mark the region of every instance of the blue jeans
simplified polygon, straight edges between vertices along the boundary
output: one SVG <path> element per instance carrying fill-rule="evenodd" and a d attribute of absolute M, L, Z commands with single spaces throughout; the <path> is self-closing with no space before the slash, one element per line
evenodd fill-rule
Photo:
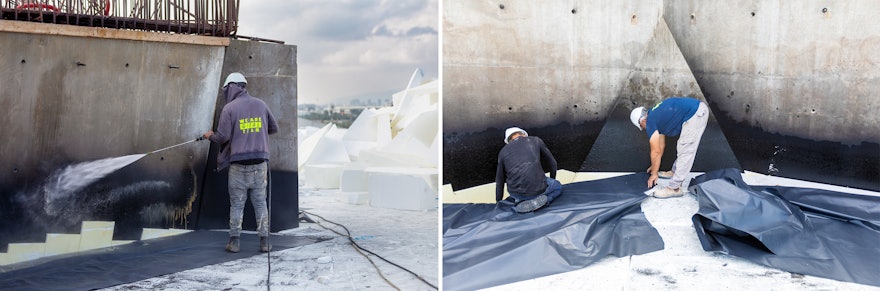
<path fill-rule="evenodd" d="M 546 195 L 548 200 L 547 201 L 548 205 L 559 196 L 561 195 L 561 184 L 559 181 L 549 177 L 546 177 L 546 182 L 548 186 L 542 194 Z M 539 195 L 527 195 L 529 196 L 509 194 L 509 196 L 514 198 L 516 204 L 520 203 L 519 202 L 536 198 Z"/>
<path fill-rule="evenodd" d="M 246 200 L 249 194 L 254 208 L 257 224 L 257 231 L 261 237 L 268 236 L 268 226 L 269 222 L 266 199 L 267 173 L 267 162 L 253 165 L 245 165 L 233 164 L 229 165 L 228 190 L 230 197 L 230 236 L 240 236 L 244 206 Z"/>

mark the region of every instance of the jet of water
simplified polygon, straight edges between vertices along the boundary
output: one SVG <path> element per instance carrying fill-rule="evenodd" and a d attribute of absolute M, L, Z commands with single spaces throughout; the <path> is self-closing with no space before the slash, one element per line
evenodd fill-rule
<path fill-rule="evenodd" d="M 54 215 L 60 210 L 61 206 L 57 206 L 57 201 L 65 199 L 76 193 L 85 187 L 106 176 L 138 160 L 147 154 L 135 154 L 126 156 L 110 158 L 70 165 L 61 170 L 57 170 L 51 174 L 42 188 L 45 201 L 45 210 L 47 214 Z"/>

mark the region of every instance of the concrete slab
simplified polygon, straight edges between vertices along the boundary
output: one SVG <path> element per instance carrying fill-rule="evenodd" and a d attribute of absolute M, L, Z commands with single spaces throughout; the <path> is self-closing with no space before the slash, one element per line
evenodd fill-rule
<path fill-rule="evenodd" d="M 557 170 L 556 176 L 556 180 L 560 181 L 560 183 L 565 184 L 567 184 L 573 182 L 575 177 L 576 177 L 576 173 L 571 171 L 565 170 Z"/>
<path fill-rule="evenodd" d="M 93 249 L 108 247 L 112 245 L 112 239 L 115 223 L 111 221 L 84 221 L 82 224 L 80 247 L 80 251 L 92 250 Z"/>
<path fill-rule="evenodd" d="M 45 243 L 10 243 L 8 247 L 7 255 L 11 258 L 8 259 L 13 263 L 28 261 L 38 259 L 45 256 Z"/>
<path fill-rule="evenodd" d="M 450 195 L 444 197 L 443 203 L 483 203 L 492 204 L 496 203 L 495 196 L 496 186 L 494 182 L 455 191 Z M 505 199 L 509 196 L 505 188 L 504 193 L 502 198 Z M 449 196 L 449 200 L 445 199 Z"/>
<path fill-rule="evenodd" d="M 81 234 L 62 234 L 50 233 L 46 235 L 46 240 L 45 255 L 48 256 L 77 252 L 80 248 Z"/>
<path fill-rule="evenodd" d="M 578 182 L 595 180 L 608 178 L 631 174 L 627 172 L 577 172 L 575 176 L 571 182 Z"/>
<path fill-rule="evenodd" d="M 146 240 L 176 235 L 190 232 L 193 230 L 179 229 L 166 229 L 148 228 L 144 228 L 141 236 L 141 240 Z"/>

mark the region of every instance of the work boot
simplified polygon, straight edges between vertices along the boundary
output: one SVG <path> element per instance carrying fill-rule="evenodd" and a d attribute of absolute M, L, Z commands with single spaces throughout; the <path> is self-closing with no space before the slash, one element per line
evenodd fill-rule
<path fill-rule="evenodd" d="M 657 190 L 653 193 L 653 197 L 662 199 L 675 197 L 679 197 L 684 195 L 684 192 L 679 188 L 673 189 L 668 187 L 664 187 L 662 188 Z"/>
<path fill-rule="evenodd" d="M 516 212 L 521 213 L 525 213 L 534 211 L 541 208 L 541 207 L 545 206 L 548 200 L 547 196 L 544 194 L 540 194 L 536 198 L 528 200 L 523 201 L 517 204 L 515 207 Z"/>
<path fill-rule="evenodd" d="M 664 179 L 670 179 L 674 176 L 674 172 L 670 171 L 659 171 L 658 173 L 658 177 Z"/>
<path fill-rule="evenodd" d="M 260 240 L 260 251 L 263 252 L 269 252 L 271 249 L 271 245 L 270 245 L 268 237 L 262 237 L 261 235 Z"/>
<path fill-rule="evenodd" d="M 237 253 L 240 251 L 240 241 L 239 236 L 231 236 L 229 241 L 226 246 L 226 250 L 230 252 Z"/>

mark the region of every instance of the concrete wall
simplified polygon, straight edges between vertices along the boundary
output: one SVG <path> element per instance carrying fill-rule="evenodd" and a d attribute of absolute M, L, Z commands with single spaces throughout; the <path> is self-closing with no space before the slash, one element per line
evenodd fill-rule
<path fill-rule="evenodd" d="M 590 1 L 471 1 L 452 0 L 443 2 L 443 66 L 444 132 L 479 132 L 493 127 L 502 129 L 515 124 L 524 127 L 540 127 L 567 122 L 571 124 L 604 120 L 634 66 L 643 55 L 646 45 L 651 38 L 662 12 L 662 1 L 608 1 L 599 5 Z"/>
<path fill-rule="evenodd" d="M 0 210 L 3 219 L 0 225 L 0 249 L 6 242 L 45 238 L 46 231 L 64 232 L 76 228 L 83 219 L 117 220 L 117 228 L 132 229 L 139 238 L 139 227 L 186 227 L 192 203 L 200 189 L 197 179 L 202 176 L 208 147 L 207 142 L 196 143 L 148 156 L 78 192 L 67 200 L 64 215 L 49 215 L 41 208 L 46 194 L 42 189 L 46 178 L 54 171 L 74 163 L 147 152 L 195 138 L 211 126 L 221 69 L 224 46 L 218 46 L 6 32 L 0 32 L 0 75 L 4 76 L 0 86 L 0 136 L 4 137 L 0 147 Z M 123 229 L 117 235 L 128 236 Z"/>
<path fill-rule="evenodd" d="M 877 97 L 880 93 L 880 24 L 876 20 L 876 11 L 880 11 L 880 2 L 863 0 L 841 1 L 702 1 L 676 0 L 665 2 L 664 17 L 739 160 L 747 170 L 769 174 L 880 191 L 880 101 Z"/>
<path fill-rule="evenodd" d="M 459 189 L 492 181 L 504 127 L 519 126 L 544 139 L 562 167 L 569 170 L 596 169 L 580 163 L 593 146 L 611 112 L 626 113 L 613 105 L 617 104 L 628 109 L 679 94 L 707 100 L 718 126 L 711 125 L 709 130 L 727 142 L 735 157 L 713 165 L 737 165 L 756 172 L 880 191 L 880 123 L 877 118 L 880 106 L 875 95 L 880 94 L 879 24 L 872 18 L 880 3 L 868 1 L 710 1 L 567 1 L 541 2 L 519 1 L 444 1 L 443 21 L 444 181 Z M 620 162 L 603 157 L 610 164 Z"/>
<path fill-rule="evenodd" d="M 864 141 L 880 143 L 880 101 L 877 97 L 880 92 L 880 23 L 876 19 L 880 6 L 880 2 L 864 0 L 834 1 L 722 1 L 673 0 L 665 3 L 664 15 L 682 52 L 707 95 L 717 108 L 724 111 L 732 119 L 770 132 L 814 140 L 858 144 Z"/>
<path fill-rule="evenodd" d="M 296 144 L 297 126 L 296 106 L 297 102 L 297 46 L 251 41 L 232 40 L 226 49 L 222 72 L 222 81 L 232 72 L 241 72 L 248 81 L 247 89 L 250 94 L 266 102 L 278 122 L 279 132 L 270 136 L 270 140 L 271 200 L 272 205 L 271 230 L 276 231 L 298 227 L 298 180 Z M 208 161 L 204 192 L 200 201 L 199 228 L 213 229 L 220 228 L 228 228 L 228 212 L 229 198 L 227 188 L 227 171 L 216 172 L 216 157 L 218 149 L 217 144 L 212 144 Z M 248 206 L 245 210 L 243 225 L 244 229 L 255 229 L 255 224 L 252 207 Z M 215 96 L 217 110 L 214 115 L 215 126 L 225 102 L 224 96 Z M 218 82 L 212 86 L 219 88 L 223 82 Z"/>

